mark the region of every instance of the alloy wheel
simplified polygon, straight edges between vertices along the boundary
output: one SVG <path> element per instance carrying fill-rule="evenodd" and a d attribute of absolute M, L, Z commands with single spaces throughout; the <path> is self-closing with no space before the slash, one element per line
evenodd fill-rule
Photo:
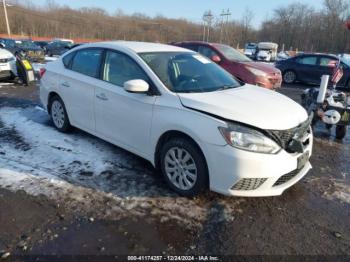
<path fill-rule="evenodd" d="M 283 79 L 285 83 L 289 84 L 293 83 L 296 79 L 296 76 L 294 72 L 292 71 L 287 71 L 284 75 Z"/>
<path fill-rule="evenodd" d="M 59 101 L 55 100 L 52 104 L 51 109 L 51 115 L 54 123 L 57 128 L 61 128 L 64 126 L 65 120 L 65 115 L 63 106 Z"/>
<path fill-rule="evenodd" d="M 184 190 L 190 190 L 195 184 L 197 180 L 197 167 L 195 162 L 193 158 L 190 153 L 186 150 L 182 148 L 176 147 L 171 147 L 167 152 L 164 159 L 165 169 L 166 174 L 172 184 L 179 189 Z"/>

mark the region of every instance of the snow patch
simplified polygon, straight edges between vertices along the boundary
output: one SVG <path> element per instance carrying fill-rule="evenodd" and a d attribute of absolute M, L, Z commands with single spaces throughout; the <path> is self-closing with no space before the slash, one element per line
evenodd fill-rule
<path fill-rule="evenodd" d="M 331 199 L 337 199 L 343 202 L 350 204 L 350 186 L 345 183 L 339 182 L 335 182 L 334 187 L 335 185 L 335 190 L 330 196 Z"/>
<path fill-rule="evenodd" d="M 21 189 L 32 195 L 43 194 L 55 199 L 69 198 L 78 201 L 87 201 L 86 207 L 94 199 L 111 198 L 114 202 L 113 206 L 115 210 L 124 210 L 130 213 L 144 215 L 149 213 L 183 221 L 190 225 L 200 221 L 204 221 L 213 208 L 211 201 L 207 201 L 204 196 L 194 199 L 180 197 L 172 192 L 155 172 L 149 163 L 126 151 L 76 129 L 70 134 L 59 133 L 53 126 L 47 113 L 38 107 L 16 108 L 5 107 L 0 109 L 0 133 L 5 130 L 7 138 L 0 141 L 0 186 L 8 188 L 15 191 Z M 223 217 L 229 219 L 244 200 L 217 196 L 214 203 L 223 206 Z M 26 146 L 14 146 L 14 140 L 21 142 Z M 81 197 L 89 192 L 89 198 Z M 106 208 L 102 201 L 101 208 Z M 94 207 L 99 208 L 95 203 Z"/>

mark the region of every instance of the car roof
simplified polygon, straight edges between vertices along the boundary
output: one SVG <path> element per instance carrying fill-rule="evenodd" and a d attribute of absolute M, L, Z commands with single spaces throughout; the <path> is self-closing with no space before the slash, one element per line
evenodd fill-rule
<path fill-rule="evenodd" d="M 206 45 L 211 46 L 215 45 L 219 45 L 219 43 L 214 43 L 202 41 L 183 41 L 181 42 L 175 42 L 172 44 L 189 44 Z"/>
<path fill-rule="evenodd" d="M 194 52 L 180 47 L 169 45 L 157 43 L 144 42 L 128 41 L 110 41 L 108 42 L 103 42 L 91 43 L 82 45 L 82 47 L 88 47 L 86 46 L 95 47 L 114 48 L 125 48 L 130 50 L 136 53 L 159 52 Z"/>

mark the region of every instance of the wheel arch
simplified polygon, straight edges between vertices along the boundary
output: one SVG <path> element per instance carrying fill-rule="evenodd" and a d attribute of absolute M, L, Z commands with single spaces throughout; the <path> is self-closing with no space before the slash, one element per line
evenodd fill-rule
<path fill-rule="evenodd" d="M 51 91 L 48 96 L 47 103 L 47 110 L 50 115 L 51 113 L 51 102 L 53 98 L 57 96 L 58 97 L 62 100 L 62 99 L 58 93 L 54 91 Z"/>
<path fill-rule="evenodd" d="M 290 71 L 293 72 L 295 75 L 295 80 L 293 81 L 298 81 L 298 74 L 295 69 L 291 68 L 288 68 L 282 71 L 282 80 L 284 83 L 284 75 L 287 74 L 285 73 Z"/>
<path fill-rule="evenodd" d="M 206 168 L 208 171 L 208 165 L 207 160 L 203 151 L 201 147 L 197 141 L 189 135 L 182 131 L 174 130 L 169 130 L 165 132 L 164 132 L 159 138 L 157 142 L 154 154 L 154 165 L 157 170 L 160 170 L 160 153 L 161 149 L 164 144 L 165 143 L 171 139 L 176 138 L 184 138 L 189 140 L 197 147 L 199 151 L 202 155 L 205 161 Z"/>

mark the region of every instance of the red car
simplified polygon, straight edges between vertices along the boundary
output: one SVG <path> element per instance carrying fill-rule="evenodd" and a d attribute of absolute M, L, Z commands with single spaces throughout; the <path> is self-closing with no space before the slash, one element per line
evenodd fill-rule
<path fill-rule="evenodd" d="M 172 43 L 174 45 L 195 51 L 209 58 L 213 61 L 218 64 L 238 79 L 246 83 L 256 85 L 270 89 L 276 89 L 281 87 L 282 79 L 281 72 L 273 66 L 263 63 L 254 62 L 250 59 L 233 48 L 223 44 L 196 41 L 192 42 L 182 42 Z"/>

